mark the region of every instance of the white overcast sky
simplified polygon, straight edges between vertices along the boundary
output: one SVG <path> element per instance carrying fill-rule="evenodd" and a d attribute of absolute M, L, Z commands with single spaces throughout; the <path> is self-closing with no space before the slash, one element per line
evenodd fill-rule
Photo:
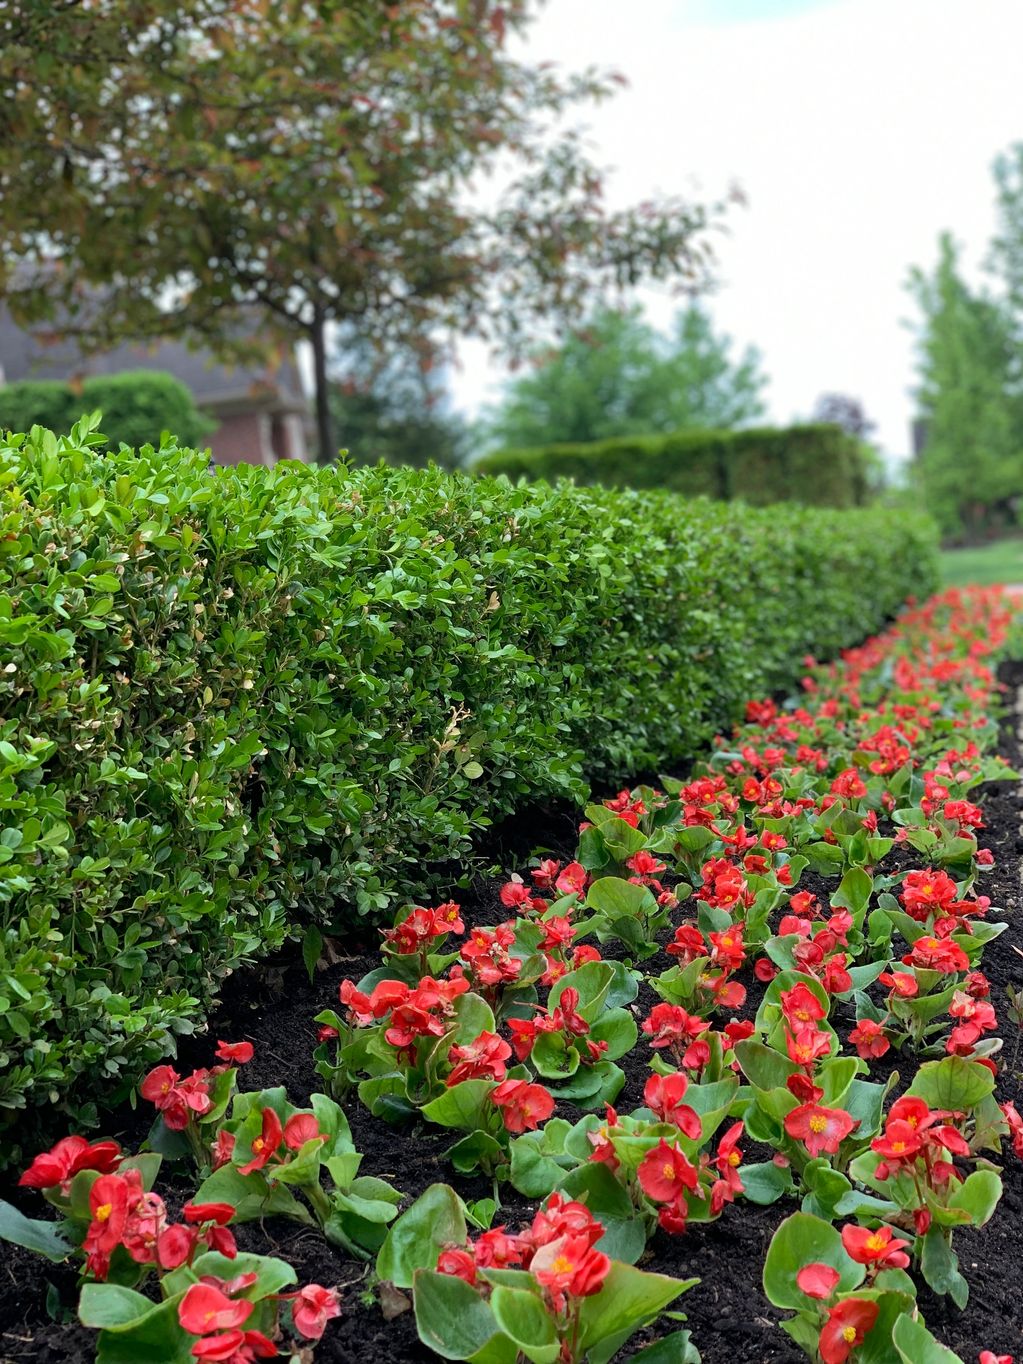
<path fill-rule="evenodd" d="M 716 321 L 740 344 L 753 341 L 763 352 L 769 416 L 780 423 L 807 416 L 820 393 L 838 390 L 859 397 L 878 426 L 879 442 L 893 459 L 908 453 L 914 375 L 911 333 L 904 324 L 916 311 L 904 287 L 910 264 L 933 265 L 940 231 L 948 228 L 965 247 L 965 262 L 975 281 L 995 223 L 991 160 L 1023 133 L 1023 0 L 550 0 L 528 38 L 528 56 L 572 68 L 593 64 L 622 70 L 630 85 L 607 104 L 582 113 L 596 163 L 609 168 L 608 198 L 624 204 L 658 192 L 713 198 L 735 181 L 748 197 L 748 207 L 731 209 L 729 235 L 718 242 L 719 291 L 709 302 Z M 455 405 L 470 413 L 498 396 L 504 371 L 482 346 L 462 345 L 460 368 L 450 375 Z M 679 304 L 667 294 L 643 293 L 651 318 L 662 326 Z"/>

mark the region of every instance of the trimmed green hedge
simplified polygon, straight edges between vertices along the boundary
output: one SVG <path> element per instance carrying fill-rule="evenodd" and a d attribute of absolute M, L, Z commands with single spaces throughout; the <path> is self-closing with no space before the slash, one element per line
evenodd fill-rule
<path fill-rule="evenodd" d="M 585 444 L 553 444 L 533 449 L 503 450 L 484 457 L 473 466 L 473 472 L 534 480 L 570 477 L 580 484 L 675 491 L 689 497 L 700 496 L 765 505 L 787 500 L 806 505 L 844 508 L 865 505 L 869 500 L 869 469 L 861 442 L 833 424 L 817 424 L 778 428 L 708 431 L 683 431 L 671 434 L 616 438 Z"/>
<path fill-rule="evenodd" d="M 27 380 L 0 387 L 0 430 L 21 433 L 38 424 L 56 430 L 68 430 L 85 412 L 102 411 L 102 429 L 113 448 L 123 443 L 134 448 L 158 440 L 161 431 L 174 431 L 182 445 L 196 445 L 217 426 L 197 408 L 191 391 L 172 375 L 161 371 L 139 370 L 88 378 L 78 385 L 46 380 Z"/>
<path fill-rule="evenodd" d="M 585 795 L 587 781 L 614 782 L 694 753 L 749 697 L 795 681 L 804 654 L 830 655 L 880 627 L 909 593 L 926 594 L 936 582 L 932 527 L 903 513 L 762 511 L 652 494 L 521 485 L 423 470 L 245 466 L 208 472 L 205 455 L 167 445 L 153 454 L 95 453 L 82 429 L 60 439 L 37 428 L 22 444 L 0 443 L 0 698 L 0 895 L 3 905 L 0 1000 L 0 1121 L 27 1123 L 18 1108 L 53 1104 L 88 1118 L 87 1096 L 121 1092 L 141 1067 L 167 1051 L 171 1034 L 193 1029 L 226 973 L 276 947 L 295 924 L 378 916 L 400 896 L 424 893 L 428 867 L 468 853 L 474 831 L 530 799 Z"/>

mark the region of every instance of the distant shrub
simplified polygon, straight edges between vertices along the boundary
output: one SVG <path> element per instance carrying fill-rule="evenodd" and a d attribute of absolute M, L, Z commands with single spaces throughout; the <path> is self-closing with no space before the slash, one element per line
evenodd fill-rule
<path fill-rule="evenodd" d="M 836 425 L 816 424 L 779 429 L 767 428 L 712 431 L 684 431 L 671 434 L 615 438 L 587 444 L 553 444 L 532 449 L 497 451 L 474 464 L 474 472 L 535 480 L 569 477 L 581 484 L 667 490 L 691 497 L 704 495 L 721 500 L 740 499 L 754 506 L 789 501 L 815 506 L 850 507 L 865 505 L 869 500 L 872 464 L 862 443 Z"/>
<path fill-rule="evenodd" d="M 794 683 L 807 652 L 826 658 L 878 628 L 909 594 L 935 585 L 935 554 L 930 523 L 906 513 L 763 511 L 655 494 L 530 485 L 411 469 L 243 466 L 209 472 L 205 456 L 168 443 L 155 453 L 96 452 L 84 426 L 66 438 L 42 430 L 0 445 L 0 789 L 5 810 L 0 857 L 0 1121 L 30 1132 L 23 1109 L 55 1106 L 87 1120 L 97 1094 L 124 1094 L 135 1075 L 199 1022 L 227 973 L 279 946 L 289 930 L 311 918 L 335 926 L 379 917 L 401 897 L 421 896 L 438 864 L 466 855 L 478 830 L 528 800 L 585 796 L 589 782 L 615 782 L 691 755 L 753 695 Z"/>
<path fill-rule="evenodd" d="M 140 370 L 108 376 L 94 376 L 74 385 L 52 381 L 23 381 L 0 387 L 0 431 L 28 432 L 34 424 L 54 430 L 68 430 L 85 413 L 102 410 L 101 428 L 114 449 L 123 444 L 136 447 L 148 444 L 159 445 L 162 431 L 173 432 L 182 445 L 197 446 L 216 426 L 196 405 L 190 390 L 172 375 L 158 371 Z"/>

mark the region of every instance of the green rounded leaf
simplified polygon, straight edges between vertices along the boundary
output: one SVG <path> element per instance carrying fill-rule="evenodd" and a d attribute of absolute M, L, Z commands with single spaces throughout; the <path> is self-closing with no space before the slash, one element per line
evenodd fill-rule
<path fill-rule="evenodd" d="M 390 1228 L 377 1257 L 376 1270 L 379 1277 L 390 1281 L 400 1288 L 411 1288 L 416 1269 L 434 1269 L 440 1251 L 445 1244 L 464 1245 L 468 1236 L 462 1200 L 449 1185 L 435 1184 L 430 1186 Z"/>
<path fill-rule="evenodd" d="M 824 1263 L 835 1269 L 840 1275 L 837 1291 L 847 1292 L 859 1287 L 865 1276 L 865 1268 L 852 1260 L 843 1247 L 840 1234 L 830 1223 L 810 1214 L 798 1212 L 785 1219 L 776 1231 L 768 1249 L 763 1275 L 764 1290 L 769 1300 L 778 1307 L 805 1311 L 812 1303 L 798 1287 L 796 1277 L 799 1271 L 810 1263 Z"/>
<path fill-rule="evenodd" d="M 10 1203 L 0 1200 L 0 1239 L 4 1240 L 44 1256 L 54 1262 L 61 1262 L 72 1253 L 73 1247 L 61 1236 L 56 1223 L 40 1219 L 29 1219 Z"/>
<path fill-rule="evenodd" d="M 442 1358 L 452 1360 L 468 1360 L 503 1334 L 491 1309 L 476 1290 L 457 1277 L 438 1273 L 431 1269 L 420 1268 L 416 1270 L 412 1284 L 416 1322 L 420 1340 Z M 507 1336 L 509 1364 L 516 1359 L 517 1347 Z"/>
<path fill-rule="evenodd" d="M 590 1364 L 606 1364 L 629 1338 L 638 1330 L 654 1321 L 668 1305 L 697 1283 L 698 1279 L 680 1280 L 664 1275 L 645 1272 L 631 1266 L 612 1261 L 610 1270 L 599 1293 L 584 1299 L 580 1314 L 579 1344 Z"/>
<path fill-rule="evenodd" d="M 970 1110 L 978 1105 L 994 1088 L 994 1078 L 988 1068 L 981 1064 L 958 1056 L 950 1056 L 937 1061 L 923 1062 L 906 1094 L 923 1099 L 931 1108 L 952 1111 Z"/>
<path fill-rule="evenodd" d="M 921 1320 L 903 1314 L 896 1322 L 891 1336 L 902 1364 L 963 1364 L 961 1358 L 936 1340 Z"/>
<path fill-rule="evenodd" d="M 490 1306 L 498 1326 L 509 1337 L 532 1364 L 553 1364 L 561 1350 L 552 1319 L 537 1294 L 527 1290 L 500 1285 L 493 1289 Z"/>

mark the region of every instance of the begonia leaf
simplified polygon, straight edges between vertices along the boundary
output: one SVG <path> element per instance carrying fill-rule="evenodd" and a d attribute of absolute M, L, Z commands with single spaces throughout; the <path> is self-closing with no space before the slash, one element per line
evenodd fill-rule
<path fill-rule="evenodd" d="M 994 1089 L 994 1077 L 986 1066 L 959 1056 L 951 1056 L 935 1061 L 923 1062 L 907 1091 L 908 1095 L 923 1099 L 931 1108 L 953 1112 L 967 1111 L 973 1108 Z"/>
<path fill-rule="evenodd" d="M 698 1279 L 681 1280 L 664 1275 L 642 1271 L 632 1266 L 612 1261 L 610 1270 L 599 1292 L 584 1299 L 580 1313 L 579 1347 L 591 1364 L 606 1364 L 635 1331 L 655 1320 L 668 1305 L 697 1283 Z"/>
<path fill-rule="evenodd" d="M 420 1340 L 442 1358 L 452 1360 L 469 1360 L 503 1334 L 490 1307 L 476 1290 L 455 1276 L 441 1274 L 432 1269 L 417 1268 L 412 1282 L 415 1317 Z M 504 1336 L 508 1343 L 506 1358 L 512 1364 L 518 1352 L 515 1342 Z"/>
<path fill-rule="evenodd" d="M 859 1287 L 865 1276 L 865 1268 L 853 1260 L 844 1249 L 839 1231 L 826 1220 L 800 1211 L 785 1219 L 775 1233 L 768 1249 L 763 1272 L 764 1291 L 774 1306 L 800 1311 L 808 1307 L 810 1301 L 798 1286 L 797 1275 L 807 1264 L 820 1263 L 831 1265 L 840 1275 L 836 1291 L 847 1292 Z"/>
<path fill-rule="evenodd" d="M 467 1233 L 463 1202 L 449 1185 L 433 1184 L 423 1193 L 389 1229 L 376 1261 L 377 1277 L 389 1280 L 400 1288 L 411 1288 L 416 1269 L 433 1269 L 442 1248 L 448 1244 L 460 1246 L 465 1244 Z"/>
<path fill-rule="evenodd" d="M 560 1345 L 552 1318 L 541 1301 L 533 1292 L 498 1284 L 491 1294 L 490 1307 L 498 1326 L 517 1346 L 520 1352 L 533 1364 L 553 1364 L 560 1352 Z"/>

